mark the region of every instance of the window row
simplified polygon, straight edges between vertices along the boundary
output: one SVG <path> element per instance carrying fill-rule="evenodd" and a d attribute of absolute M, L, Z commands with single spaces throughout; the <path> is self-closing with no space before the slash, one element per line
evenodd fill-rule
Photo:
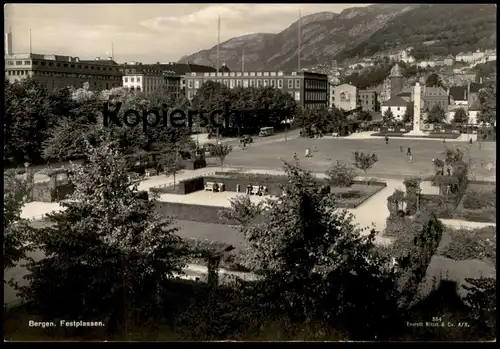
<path fill-rule="evenodd" d="M 325 101 L 327 100 L 327 96 L 326 92 L 316 91 L 306 91 L 305 94 L 305 100 L 308 101 Z"/>
<path fill-rule="evenodd" d="M 311 80 L 307 79 L 306 81 L 305 79 L 305 88 L 308 89 L 326 89 L 327 87 L 327 83 L 326 81 L 316 80 Z"/>
<path fill-rule="evenodd" d="M 248 79 L 250 80 L 244 79 L 245 80 L 237 79 L 217 79 L 216 82 L 221 83 L 231 88 L 240 87 L 272 87 L 283 88 L 283 79 Z M 189 89 L 195 88 L 196 89 L 200 88 L 203 81 L 201 80 L 195 80 L 189 79 L 187 83 Z M 294 79 L 296 80 L 289 79 L 287 86 L 290 90 L 295 87 L 296 89 L 300 88 L 300 79 Z"/>
<path fill-rule="evenodd" d="M 78 69 L 86 69 L 102 71 L 118 72 L 120 68 L 116 67 L 99 66 L 89 65 L 78 64 L 66 63 L 39 61 L 34 60 L 32 61 L 15 61 L 9 60 L 6 65 L 31 65 L 35 66 L 39 65 L 41 66 L 58 67 Z"/>

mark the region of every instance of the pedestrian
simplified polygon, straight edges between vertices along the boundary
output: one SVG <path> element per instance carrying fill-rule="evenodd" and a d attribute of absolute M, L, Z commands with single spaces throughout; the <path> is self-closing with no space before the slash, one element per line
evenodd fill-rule
<path fill-rule="evenodd" d="M 412 163 L 413 163 L 413 155 L 410 154 L 409 157 L 409 162 Z"/>
<path fill-rule="evenodd" d="M 400 146 L 400 152 L 403 152 L 403 146 Z"/>
<path fill-rule="evenodd" d="M 306 148 L 305 153 L 305 157 L 310 157 L 311 156 L 310 153 L 310 148 Z"/>
<path fill-rule="evenodd" d="M 388 144 L 389 140 L 389 138 L 386 134 L 385 139 L 385 144 Z"/>
<path fill-rule="evenodd" d="M 472 144 L 472 138 L 469 139 L 469 144 Z"/>
<path fill-rule="evenodd" d="M 407 154 L 405 155 L 410 156 L 411 156 L 411 149 L 409 146 L 407 149 Z"/>
<path fill-rule="evenodd" d="M 315 146 L 313 146 L 313 152 L 317 152 L 317 147 Z"/>
<path fill-rule="evenodd" d="M 447 169 L 447 176 L 451 176 L 451 170 L 449 166 Z"/>

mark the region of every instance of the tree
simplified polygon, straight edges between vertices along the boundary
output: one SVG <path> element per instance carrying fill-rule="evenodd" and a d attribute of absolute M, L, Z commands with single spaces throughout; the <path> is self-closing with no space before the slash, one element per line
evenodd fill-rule
<path fill-rule="evenodd" d="M 462 108 L 457 108 L 454 115 L 454 122 L 458 124 L 463 124 L 467 123 L 468 120 L 468 116 L 466 111 Z"/>
<path fill-rule="evenodd" d="M 383 117 L 383 119 L 384 123 L 388 124 L 392 123 L 395 119 L 393 112 L 389 109 L 388 109 L 384 112 Z"/>
<path fill-rule="evenodd" d="M 427 117 L 425 121 L 430 124 L 439 124 L 443 123 L 446 118 L 446 116 L 445 112 L 441 106 L 435 103 L 429 112 Z"/>
<path fill-rule="evenodd" d="M 262 294 L 267 304 L 272 304 L 273 309 L 284 311 L 292 321 L 323 321 L 336 324 L 352 331 L 353 336 L 369 336 L 379 331 L 386 316 L 380 314 L 394 314 L 391 304 L 397 297 L 391 293 L 394 289 L 392 282 L 393 270 L 385 268 L 387 260 L 376 254 L 373 242 L 376 233 L 363 234 L 361 229 L 355 227 L 352 216 L 343 210 L 337 210 L 333 196 L 322 194 L 320 185 L 311 173 L 301 169 L 298 164 L 285 163 L 284 167 L 289 180 L 283 187 L 283 194 L 273 200 L 267 200 L 263 211 L 258 214 L 259 220 L 243 220 L 239 230 L 247 240 L 248 252 L 245 260 L 248 267 L 259 272 L 263 279 L 261 283 L 256 285 L 256 295 Z M 362 329 L 357 328 L 352 316 L 355 314 L 364 318 Z M 245 207 L 233 205 L 233 210 L 239 209 L 245 211 Z M 245 212 L 237 212 L 233 215 L 240 217 Z M 378 313 L 376 320 L 373 315 L 373 311 Z M 257 216 L 252 209 L 251 214 Z"/>
<path fill-rule="evenodd" d="M 18 262 L 26 257 L 26 253 L 29 249 L 26 244 L 29 231 L 28 221 L 21 217 L 22 208 L 25 203 L 27 188 L 26 182 L 16 177 L 15 172 L 11 170 L 4 172 L 4 213 L 3 217 L 4 237 L 3 241 L 4 261 L 4 270 L 15 266 Z"/>
<path fill-rule="evenodd" d="M 354 166 L 364 172 L 366 177 L 366 175 L 368 170 L 372 168 L 374 164 L 378 161 L 378 158 L 376 154 L 372 154 L 360 152 L 357 151 L 353 153 L 354 161 Z M 368 178 L 366 178 L 366 185 L 368 185 Z"/>
<path fill-rule="evenodd" d="M 27 286 L 19 287 L 23 299 L 33 301 L 34 306 L 47 316 L 83 320 L 91 318 L 107 319 L 109 333 L 114 333 L 118 325 L 127 326 L 127 317 L 131 316 L 140 321 L 155 315 L 163 305 L 161 295 L 168 291 L 167 281 L 176 273 L 181 273 L 183 265 L 177 253 L 180 239 L 175 233 L 176 229 L 171 227 L 172 220 L 155 213 L 153 202 L 139 199 L 137 195 L 137 185 L 130 185 L 125 161 L 114 145 L 104 145 L 98 148 L 89 147 L 89 164 L 82 166 L 72 166 L 68 176 L 76 188 L 70 201 L 60 203 L 66 210 L 48 215 L 53 226 L 37 230 L 32 236 L 33 246 L 43 252 L 44 258 L 38 261 L 30 260 L 28 264 Z"/>
<path fill-rule="evenodd" d="M 207 112 L 211 112 L 215 110 L 224 110 L 226 104 L 230 106 L 233 99 L 232 91 L 226 85 L 213 81 L 207 81 L 197 90 L 195 95 L 191 101 L 192 107 L 196 110 Z"/>
<path fill-rule="evenodd" d="M 408 309 L 414 300 L 417 293 L 418 287 L 425 276 L 429 265 L 441 241 L 444 227 L 440 220 L 433 214 L 424 213 L 416 219 L 425 221 L 420 232 L 413 238 L 413 245 L 409 251 L 398 261 L 401 267 L 404 271 L 400 279 L 401 295 L 400 304 Z"/>
<path fill-rule="evenodd" d="M 442 83 L 440 76 L 434 73 L 432 74 L 431 74 L 427 77 L 425 85 L 428 87 L 441 87 L 443 86 Z"/>
<path fill-rule="evenodd" d="M 481 123 L 488 123 L 492 126 L 496 120 L 496 94 L 491 86 L 488 86 L 479 90 L 478 97 L 480 104 L 480 112 L 477 120 Z"/>
<path fill-rule="evenodd" d="M 32 79 L 27 79 L 6 85 L 5 97 L 4 128 L 4 161 L 10 159 L 17 164 L 21 164 L 27 161 L 31 163 L 40 163 L 42 160 L 41 151 L 43 142 L 47 136 L 47 131 L 53 120 L 53 102 L 48 91 L 40 86 L 38 82 Z"/>
<path fill-rule="evenodd" d="M 405 113 L 403 117 L 403 122 L 406 123 L 413 123 L 414 111 L 414 102 L 410 102 L 407 107 L 405 111 Z"/>
<path fill-rule="evenodd" d="M 468 278 L 464 280 L 472 286 L 466 284 L 461 287 L 468 291 L 469 291 L 464 300 L 471 310 L 471 320 L 482 326 L 488 327 L 494 329 L 496 328 L 496 278 L 481 277 L 476 279 Z"/>
<path fill-rule="evenodd" d="M 221 167 L 221 171 L 226 157 L 232 152 L 232 147 L 229 145 L 221 143 L 219 143 L 214 146 L 213 153 L 215 157 L 219 160 Z"/>
<path fill-rule="evenodd" d="M 336 164 L 332 166 L 327 170 L 326 174 L 328 177 L 328 181 L 331 186 L 343 188 L 344 187 L 350 187 L 354 182 L 355 177 L 357 176 L 355 169 L 349 166 L 341 161 L 337 160 Z M 342 198 L 342 193 L 340 193 L 340 198 Z"/>
<path fill-rule="evenodd" d="M 160 157 L 159 162 L 161 165 L 164 171 L 167 176 L 173 175 L 173 185 L 175 190 L 176 180 L 176 175 L 180 169 L 179 158 L 179 149 L 174 149 L 176 150 L 165 153 L 162 153 Z"/>

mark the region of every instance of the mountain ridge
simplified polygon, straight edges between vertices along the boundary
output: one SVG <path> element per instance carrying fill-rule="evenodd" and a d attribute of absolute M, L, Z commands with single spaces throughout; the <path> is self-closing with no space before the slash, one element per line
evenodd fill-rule
<path fill-rule="evenodd" d="M 339 13 L 325 11 L 301 17 L 301 66 L 305 67 L 321 62 L 329 62 L 333 59 L 348 60 L 366 53 L 376 53 L 406 42 L 405 35 L 418 40 L 419 26 L 429 29 L 437 30 L 435 34 L 425 34 L 429 36 L 440 37 L 439 27 L 455 29 L 454 23 L 461 24 L 460 18 L 472 24 L 466 30 L 473 31 L 478 28 L 491 37 L 482 41 L 487 47 L 494 40 L 496 48 L 496 29 L 491 30 L 492 14 L 485 5 L 399 4 L 376 4 L 365 7 L 354 7 L 346 9 Z M 231 70 L 239 70 L 242 64 L 243 48 L 245 53 L 244 63 L 246 70 L 296 70 L 298 63 L 298 21 L 295 21 L 279 33 L 255 33 L 232 38 L 220 44 L 220 64 L 226 63 Z M 188 62 L 216 66 L 217 46 L 185 56 L 178 62 L 183 63 Z M 455 41 L 460 42 L 460 38 L 448 38 L 448 44 L 453 45 Z M 481 27 L 482 17 L 487 18 L 485 27 Z M 386 37 L 395 42 L 383 42 Z M 453 32 L 443 31 L 452 37 Z M 451 11 L 451 18 L 445 15 Z M 398 28 L 405 29 L 400 34 Z M 470 6 L 465 9 L 459 6 Z"/>

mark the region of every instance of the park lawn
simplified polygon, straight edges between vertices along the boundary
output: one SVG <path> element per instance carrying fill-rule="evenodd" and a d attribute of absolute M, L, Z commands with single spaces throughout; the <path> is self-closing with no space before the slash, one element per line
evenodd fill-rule
<path fill-rule="evenodd" d="M 368 185 L 355 183 L 351 187 L 347 188 L 332 187 L 330 191 L 338 196 L 339 200 L 338 204 L 340 208 L 356 208 L 371 197 L 383 189 L 385 186 L 374 184 Z"/>
<path fill-rule="evenodd" d="M 371 135 L 373 136 L 386 137 L 384 136 L 393 137 L 400 137 L 417 138 L 427 139 L 425 138 L 438 139 L 457 139 L 460 135 L 461 134 L 449 133 L 430 133 L 429 135 L 421 136 L 412 136 L 407 134 L 409 133 L 405 132 L 378 132 Z"/>
<path fill-rule="evenodd" d="M 484 184 L 470 183 L 467 188 L 465 194 L 454 213 L 453 218 L 474 222 L 481 222 L 496 223 L 496 185 L 490 184 Z"/>
<path fill-rule="evenodd" d="M 338 160 L 351 165 L 353 161 L 353 153 L 357 151 L 367 153 L 375 153 L 379 160 L 365 175 L 380 178 L 397 176 L 401 177 L 410 176 L 420 176 L 425 177 L 436 173 L 431 159 L 443 157 L 444 147 L 457 148 L 463 151 L 467 160 L 470 153 L 472 171 L 477 179 L 495 177 L 495 169 L 489 170 L 479 164 L 496 160 L 496 143 L 483 143 L 479 150 L 479 144 L 475 143 L 467 150 L 468 143 L 451 141 L 444 143 L 435 140 L 413 139 L 391 139 L 387 145 L 383 139 L 307 139 L 301 138 L 247 149 L 243 152 L 232 152 L 226 159 L 224 165 L 230 167 L 241 167 L 251 169 L 263 169 L 282 170 L 282 160 L 293 162 L 293 155 L 297 154 L 300 164 L 304 169 L 319 173 L 323 173 Z M 305 149 L 316 147 L 317 151 L 312 153 L 312 157 L 304 158 Z M 413 163 L 409 162 L 405 152 L 409 146 L 413 155 Z M 363 172 L 359 171 L 359 176 L 365 176 Z"/>

